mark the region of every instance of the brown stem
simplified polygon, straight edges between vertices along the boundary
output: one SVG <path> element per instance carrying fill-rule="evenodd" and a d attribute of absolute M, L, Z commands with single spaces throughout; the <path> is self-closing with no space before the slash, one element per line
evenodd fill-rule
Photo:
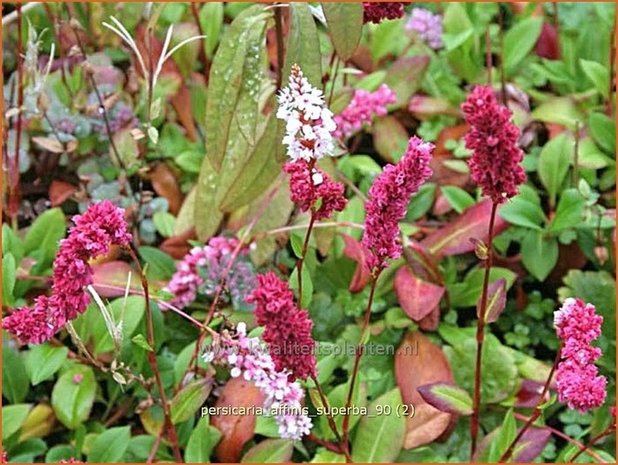
<path fill-rule="evenodd" d="M 549 389 L 553 375 L 561 358 L 562 345 L 558 349 L 555 359 L 540 396 L 539 400 L 532 414 L 518 433 L 507 449 L 501 457 L 498 463 L 505 463 L 511 458 L 516 445 L 526 432 L 539 417 L 542 412 L 541 406 L 545 401 L 545 397 Z"/>
<path fill-rule="evenodd" d="M 603 432 L 594 437 L 579 450 L 567 463 L 574 463 L 577 458 L 581 455 L 586 452 L 595 444 L 601 439 L 609 435 L 616 429 L 615 420 L 614 418 L 614 423 L 609 425 Z"/>
<path fill-rule="evenodd" d="M 149 295 L 149 285 L 138 258 L 136 250 L 130 246 L 129 251 L 139 273 L 141 282 L 144 292 L 146 311 L 147 339 L 148 343 L 152 349 L 148 351 L 148 360 L 154 375 L 165 418 L 165 423 L 162 432 L 166 431 L 173 450 L 176 461 L 182 463 L 183 461 L 181 453 L 176 430 L 171 418 L 171 410 L 165 392 L 156 357 L 154 350 L 155 344 L 153 318 Z"/>
<path fill-rule="evenodd" d="M 349 446 L 348 442 L 349 434 L 349 411 L 351 406 L 355 383 L 356 381 L 363 352 L 363 342 L 365 334 L 368 329 L 372 305 L 374 299 L 377 282 L 382 269 L 378 268 L 373 275 L 368 302 L 365 312 L 361 339 L 358 344 L 356 349 L 354 366 L 353 369 L 345 407 L 345 411 L 343 421 L 343 427 L 342 450 L 346 450 L 348 453 L 346 457 L 349 455 Z"/>
<path fill-rule="evenodd" d="M 341 453 L 342 451 L 340 449 L 339 445 L 322 439 L 316 436 L 312 433 L 308 434 L 307 439 L 326 448 L 326 449 L 336 453 Z"/>
<path fill-rule="evenodd" d="M 200 48 L 200 58 L 202 62 L 203 68 L 203 72 L 205 81 L 205 85 L 208 85 L 209 79 L 210 64 L 206 52 L 206 45 L 205 41 L 202 41 L 202 45 Z M 194 20 L 198 29 L 199 35 L 205 36 L 199 17 L 199 13 L 196 2 L 191 2 L 191 9 Z"/>
<path fill-rule="evenodd" d="M 277 79 L 276 83 L 278 89 L 281 88 L 283 77 L 284 55 L 284 45 L 282 13 L 281 8 L 276 7 L 274 13 L 276 35 L 277 55 Z"/>
<path fill-rule="evenodd" d="M 312 210 L 310 221 L 307 229 L 303 244 L 301 255 L 302 256 L 298 258 L 297 265 L 298 291 L 298 296 L 299 306 L 302 306 L 302 270 L 304 262 L 304 259 L 307 253 L 310 237 L 316 220 L 315 216 L 315 212 Z"/>
<path fill-rule="evenodd" d="M 479 415 L 481 396 L 480 390 L 481 386 L 481 377 L 482 353 L 484 338 L 485 315 L 487 306 L 489 280 L 493 257 L 492 246 L 495 220 L 498 204 L 493 202 L 492 207 L 488 233 L 487 256 L 481 298 L 481 303 L 477 323 L 477 334 L 476 332 L 477 347 L 475 371 L 475 378 L 473 404 L 473 411 L 470 424 L 471 448 L 470 456 L 472 461 L 476 449 L 478 432 L 479 428 Z"/>
<path fill-rule="evenodd" d="M 504 50 L 504 28 L 503 11 L 501 6 L 499 2 L 499 12 L 498 16 L 499 24 L 499 36 L 500 58 L 500 70 L 501 92 L 501 98 L 503 106 L 507 106 L 506 80 L 505 75 Z"/>

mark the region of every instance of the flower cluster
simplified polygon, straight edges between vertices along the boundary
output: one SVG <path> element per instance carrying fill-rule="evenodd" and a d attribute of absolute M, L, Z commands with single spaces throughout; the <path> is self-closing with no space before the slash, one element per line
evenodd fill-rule
<path fill-rule="evenodd" d="M 494 203 L 501 203 L 517 194 L 518 186 L 524 182 L 526 178 L 524 170 L 521 165 L 523 158 L 523 153 L 517 144 L 520 133 L 519 129 L 511 122 L 511 111 L 497 102 L 495 94 L 492 88 L 487 86 L 476 86 L 462 105 L 462 110 L 470 129 L 465 136 L 465 147 L 473 151 L 473 155 L 469 160 L 470 173 L 473 181 L 481 187 L 484 195 L 489 196 Z"/>
<path fill-rule="evenodd" d="M 405 2 L 363 2 L 364 16 L 364 23 L 372 22 L 373 23 L 379 23 L 384 20 L 390 20 L 403 17 L 404 13 L 404 8 Z"/>
<path fill-rule="evenodd" d="M 282 438 L 295 439 L 300 439 L 305 435 L 309 434 L 312 424 L 310 418 L 302 412 L 302 402 L 304 394 L 298 382 L 291 382 L 287 371 L 277 369 L 271 356 L 262 346 L 257 337 L 249 338 L 246 334 L 246 325 L 241 322 L 236 326 L 236 339 L 225 331 L 218 343 L 218 346 L 204 353 L 205 360 L 220 364 L 227 364 L 232 367 L 231 372 L 231 377 L 238 377 L 243 376 L 245 380 L 253 382 L 265 395 L 264 406 L 268 409 L 272 409 L 276 412 L 274 416 L 279 428 L 279 434 Z"/>
<path fill-rule="evenodd" d="M 286 163 L 283 170 L 290 175 L 290 179 L 289 183 L 291 195 L 291 200 L 304 212 L 310 210 L 319 203 L 318 207 L 313 213 L 316 220 L 326 219 L 331 215 L 333 211 L 342 211 L 345 207 L 347 200 L 344 195 L 345 189 L 343 184 L 334 181 L 325 173 L 317 168 L 312 167 L 312 163 L 304 160 L 297 160 L 299 161 Z"/>
<path fill-rule="evenodd" d="M 396 102 L 396 95 L 386 84 L 382 84 L 377 91 L 372 92 L 362 89 L 355 90 L 351 103 L 340 114 L 336 115 L 334 119 L 337 126 L 334 136 L 340 138 L 346 138 L 362 128 L 363 124 L 369 124 L 375 115 L 382 116 L 388 114 L 387 105 L 391 104 Z"/>
<path fill-rule="evenodd" d="M 403 156 L 397 165 L 388 164 L 374 182 L 369 191 L 369 200 L 366 205 L 366 212 L 365 229 L 362 243 L 371 253 L 366 260 L 370 269 L 386 267 L 388 259 L 397 259 L 401 253 L 399 222 L 405 217 L 407 206 L 412 196 L 427 179 L 431 176 L 432 172 L 429 166 L 433 144 L 425 142 L 414 135 L 409 141 L 407 149 Z"/>
<path fill-rule="evenodd" d="M 603 404 L 606 396 L 606 387 L 607 381 L 605 377 L 598 375 L 598 369 L 594 364 L 602 354 L 601 348 L 591 346 L 591 342 L 600 336 L 603 317 L 597 314 L 594 305 L 584 303 L 581 299 L 568 298 L 564 302 L 562 307 L 554 313 L 554 323 L 558 337 L 562 340 L 561 360 L 557 367 L 556 380 L 560 402 L 566 402 L 569 408 L 585 412 L 592 408 L 598 407 Z"/>
<path fill-rule="evenodd" d="M 421 40 L 422 40 L 430 47 L 435 50 L 439 49 L 443 46 L 442 37 L 442 19 L 440 15 L 434 14 L 428 10 L 420 8 L 414 8 L 411 13 L 410 17 L 405 27 L 407 30 L 415 32 Z"/>
<path fill-rule="evenodd" d="M 301 159 L 308 160 L 319 159 L 328 154 L 332 151 L 332 133 L 336 128 L 332 112 L 326 107 L 323 94 L 321 90 L 312 86 L 304 76 L 298 65 L 292 65 L 288 87 L 283 88 L 278 96 L 279 104 L 276 116 L 286 122 L 286 133 L 282 142 L 287 146 L 287 154 L 294 161 Z"/>
<path fill-rule="evenodd" d="M 33 308 L 22 307 L 3 320 L 3 328 L 15 335 L 24 343 L 41 343 L 49 339 L 69 321 L 74 319 L 86 310 L 89 300 L 84 288 L 92 283 L 93 272 L 88 262 L 95 257 L 107 254 L 111 245 L 128 246 L 131 240 L 124 217 L 124 210 L 116 207 L 109 201 L 103 201 L 90 206 L 84 214 L 73 216 L 74 226 L 70 229 L 68 237 L 60 242 L 59 250 L 53 265 L 52 292 L 50 296 L 42 295 L 37 298 Z"/>
<path fill-rule="evenodd" d="M 268 343 L 271 355 L 278 370 L 288 369 L 293 378 L 305 379 L 310 376 L 316 376 L 316 361 L 313 350 L 315 343 L 311 336 L 312 322 L 308 317 L 307 312 L 297 307 L 294 301 L 294 296 L 288 285 L 277 277 L 272 271 L 258 276 L 258 286 L 250 295 L 247 300 L 256 305 L 255 313 L 257 325 L 266 326 L 262 338 Z"/>
<path fill-rule="evenodd" d="M 221 285 L 221 278 L 225 273 L 234 250 L 238 247 L 239 243 L 237 239 L 218 236 L 210 239 L 207 245 L 200 247 L 194 247 L 177 265 L 177 270 L 165 289 L 165 290 L 175 295 L 170 303 L 180 308 L 184 308 L 196 300 L 197 294 L 200 290 L 208 296 L 214 296 Z M 233 300 L 243 302 L 245 297 L 244 293 L 246 288 L 253 288 L 255 283 L 255 277 L 252 269 L 249 264 L 242 261 L 234 261 L 227 275 L 226 286 L 230 291 Z M 246 255 L 249 251 L 245 248 L 240 250 L 240 254 Z"/>

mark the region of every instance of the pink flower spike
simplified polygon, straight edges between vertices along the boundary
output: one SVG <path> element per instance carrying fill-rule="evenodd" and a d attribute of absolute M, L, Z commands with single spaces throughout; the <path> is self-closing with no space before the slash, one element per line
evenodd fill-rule
<path fill-rule="evenodd" d="M 366 261 L 370 269 L 382 268 L 386 267 L 389 259 L 399 258 L 401 251 L 399 222 L 405 217 L 408 204 L 413 194 L 417 192 L 420 186 L 431 176 L 432 172 L 429 166 L 433 144 L 425 142 L 414 135 L 409 141 L 407 149 L 397 165 L 388 165 L 384 167 L 383 171 L 375 180 L 369 191 L 369 200 L 366 205 L 366 212 L 365 229 L 362 241 L 363 246 L 371 252 Z"/>
<path fill-rule="evenodd" d="M 334 119 L 338 129 L 334 132 L 334 136 L 338 138 L 347 138 L 361 129 L 364 124 L 370 124 L 375 116 L 383 116 L 388 113 L 387 106 L 396 102 L 396 95 L 386 84 L 382 84 L 376 91 L 372 92 L 362 89 L 355 90 L 352 100 L 348 106 L 339 114 Z"/>
<path fill-rule="evenodd" d="M 521 165 L 523 158 L 523 153 L 517 144 L 520 133 L 519 129 L 512 123 L 510 110 L 497 102 L 493 88 L 486 86 L 476 86 L 461 107 L 470 129 L 465 136 L 465 147 L 473 151 L 473 156 L 469 159 L 470 175 L 474 182 L 482 188 L 483 194 L 489 197 L 496 203 L 502 203 L 517 194 L 518 188 L 526 179 L 525 172 Z"/>
<path fill-rule="evenodd" d="M 84 214 L 73 216 L 74 225 L 70 230 L 67 238 L 60 241 L 59 250 L 53 264 L 52 291 L 50 296 L 38 296 L 33 308 L 23 307 L 15 311 L 2 321 L 3 328 L 15 335 L 24 343 L 38 344 L 48 340 L 68 322 L 74 319 L 86 310 L 90 299 L 83 288 L 92 283 L 93 272 L 87 261 L 108 253 L 111 245 L 129 246 L 131 239 L 124 216 L 124 210 L 116 207 L 108 200 L 91 205 Z"/>
<path fill-rule="evenodd" d="M 599 407 L 605 401 L 607 380 L 604 376 L 598 375 L 598 369 L 594 364 L 602 355 L 601 349 L 590 346 L 591 342 L 600 336 L 603 317 L 597 314 L 594 305 L 584 303 L 581 299 L 567 298 L 561 308 L 554 313 L 554 323 L 558 337 L 562 340 L 561 359 L 556 370 L 556 381 L 558 390 L 559 400 L 566 403 L 569 408 L 585 412 L 593 408 Z"/>

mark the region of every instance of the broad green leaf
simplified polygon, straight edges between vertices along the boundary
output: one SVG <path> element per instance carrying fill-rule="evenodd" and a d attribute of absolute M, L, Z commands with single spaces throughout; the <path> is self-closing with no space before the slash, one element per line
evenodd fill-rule
<path fill-rule="evenodd" d="M 26 420 L 28 414 L 32 407 L 32 404 L 15 404 L 2 407 L 2 440 L 4 441 L 18 431 Z"/>
<path fill-rule="evenodd" d="M 37 345 L 33 345 L 27 353 L 26 362 L 26 370 L 33 386 L 34 386 L 52 377 L 60 368 L 65 361 L 69 351 L 67 347 L 54 347 L 47 343 Z"/>
<path fill-rule="evenodd" d="M 294 441 L 287 439 L 267 439 L 249 449 L 242 459 L 240 463 L 286 463 L 290 461 L 294 448 Z"/>
<path fill-rule="evenodd" d="M 548 123 L 555 123 L 565 126 L 571 130 L 575 130 L 576 124 L 584 120 L 580 111 L 576 106 L 573 100 L 567 97 L 556 97 L 550 99 L 543 103 L 534 110 L 531 115 L 536 120 Z"/>
<path fill-rule="evenodd" d="M 497 432 L 492 438 L 489 448 L 488 457 L 488 462 L 492 463 L 497 462 L 506 451 L 516 436 L 517 430 L 515 421 L 512 410 L 510 409 L 506 414 L 502 424 L 499 428 Z"/>
<path fill-rule="evenodd" d="M 462 415 L 468 415 L 472 414 L 472 406 L 473 402 L 471 397 L 466 391 L 455 385 L 444 383 L 435 383 L 427 385 L 421 386 L 417 388 L 423 399 L 436 408 L 444 412 L 452 413 Z"/>
<path fill-rule="evenodd" d="M 533 17 L 523 20 L 515 25 L 504 34 L 504 61 L 507 74 L 509 74 L 517 69 L 517 65 L 527 56 L 534 46 L 541 32 L 543 20 L 539 17 Z"/>
<path fill-rule="evenodd" d="M 481 293 L 485 269 L 478 267 L 470 271 L 461 282 L 454 283 L 448 286 L 448 290 L 450 295 L 451 304 L 455 307 L 471 307 L 476 306 L 480 297 Z M 490 272 L 490 283 L 502 278 L 506 279 L 507 290 L 513 285 L 516 275 L 511 270 L 493 266 Z"/>
<path fill-rule="evenodd" d="M 96 387 L 96 382 L 92 368 L 82 365 L 78 365 L 73 368 L 65 372 L 57 381 L 54 386 L 51 397 L 52 405 L 56 416 L 63 425 L 70 429 L 75 429 L 88 418 L 94 402 Z"/>
<path fill-rule="evenodd" d="M 122 332 L 123 344 L 129 344 L 129 340 L 142 319 L 145 312 L 145 299 L 140 296 L 133 295 L 127 297 L 125 302 L 124 297 L 117 298 L 108 306 L 117 326 L 122 319 Z M 98 307 L 92 306 L 86 311 L 93 312 L 97 312 L 97 314 L 92 332 L 94 339 L 94 353 L 98 354 L 112 351 L 114 348 L 114 344 Z"/>
<path fill-rule="evenodd" d="M 56 253 L 58 242 L 65 236 L 66 228 L 66 220 L 61 208 L 53 208 L 42 213 L 32 224 L 25 237 L 24 244 L 24 252 L 28 255 L 32 255 L 36 252 L 38 260 L 42 263 L 38 267 L 43 267 L 51 264 Z"/>
<path fill-rule="evenodd" d="M 300 296 L 300 304 L 302 308 L 308 308 L 311 302 L 313 293 L 313 284 L 311 275 L 307 265 L 302 267 L 302 296 Z M 289 284 L 290 288 L 297 291 L 299 287 L 298 278 L 298 269 L 294 267 L 294 270 L 290 276 L 289 280 Z"/>
<path fill-rule="evenodd" d="M 446 198 L 451 206 L 454 208 L 457 213 L 462 213 L 465 209 L 470 207 L 474 205 L 475 201 L 473 197 L 468 193 L 464 190 L 459 187 L 455 186 L 443 186 L 440 188 L 442 193 Z"/>
<path fill-rule="evenodd" d="M 420 87 L 429 65 L 430 60 L 429 56 L 422 55 L 412 57 L 402 56 L 390 66 L 384 79 L 384 83 L 390 87 L 394 92 L 396 96 L 396 102 L 390 108 L 396 108 L 407 107 L 411 98 L 417 91 Z"/>
<path fill-rule="evenodd" d="M 332 42 L 337 53 L 341 60 L 345 61 L 351 58 L 355 51 L 358 45 L 362 35 L 363 19 L 363 7 L 361 3 L 348 3 L 324 2 L 321 4 L 326 19 Z"/>
<path fill-rule="evenodd" d="M 446 37 L 445 42 L 450 45 L 452 49 L 447 52 L 447 56 L 448 62 L 457 76 L 461 77 L 469 81 L 474 81 L 481 70 L 481 60 L 480 53 L 475 45 L 477 38 L 474 32 L 474 27 L 466 11 L 464 4 L 455 2 L 451 2 L 444 12 L 443 22 L 444 36 Z"/>
<path fill-rule="evenodd" d="M 209 395 L 212 388 L 211 382 L 205 379 L 201 379 L 185 386 L 175 395 L 170 404 L 171 412 L 171 419 L 174 424 L 180 423 L 187 420 L 195 415 L 201 407 Z"/>
<path fill-rule="evenodd" d="M 124 455 L 128 447 L 130 438 L 130 426 L 111 428 L 98 435 L 91 445 L 87 459 L 88 463 L 121 463 Z"/>
<path fill-rule="evenodd" d="M 172 214 L 168 212 L 158 211 L 153 216 L 153 221 L 158 233 L 163 237 L 167 238 L 173 236 L 174 232 L 175 222 L 175 218 Z"/>
<path fill-rule="evenodd" d="M 217 45 L 218 45 L 223 24 L 224 14 L 223 2 L 207 2 L 202 8 L 199 13 L 199 20 L 203 31 L 206 36 L 205 42 L 206 44 L 206 53 L 209 58 L 211 58 Z"/>
<path fill-rule="evenodd" d="M 16 272 L 17 266 L 16 261 L 12 253 L 8 252 L 2 256 L 2 304 L 11 308 L 14 304 L 15 297 L 13 293 L 16 281 Z"/>
<path fill-rule="evenodd" d="M 196 185 L 193 205 L 192 218 L 193 218 L 198 238 L 203 241 L 209 239 L 216 231 L 223 217 L 223 213 L 217 208 L 216 201 L 216 197 L 218 186 L 219 174 L 214 168 L 208 156 L 205 156 L 203 160 L 198 180 Z"/>
<path fill-rule="evenodd" d="M 138 250 L 139 254 L 144 262 L 144 266 L 147 266 L 146 272 L 149 278 L 155 280 L 169 280 L 176 270 L 176 267 L 173 258 L 156 247 L 148 246 L 141 246 Z"/>
<path fill-rule="evenodd" d="M 210 455 L 222 436 L 221 432 L 217 428 L 210 426 L 208 417 L 201 417 L 188 440 L 184 458 L 187 463 L 210 463 Z"/>
<path fill-rule="evenodd" d="M 285 85 L 290 74 L 291 66 L 295 64 L 299 65 L 311 85 L 318 88 L 322 88 L 322 72 L 320 46 L 318 34 L 314 19 L 308 4 L 300 2 L 292 2 L 289 6 L 289 32 L 286 50 L 285 64 L 283 70 L 283 85 Z"/>
<path fill-rule="evenodd" d="M 236 137 L 238 130 L 251 140 L 254 136 L 258 111 L 258 96 L 261 79 L 260 49 L 263 45 L 266 20 L 273 14 L 265 10 L 264 5 L 254 5 L 238 15 L 224 34 L 211 66 L 208 90 L 206 117 L 206 153 L 213 167 L 218 171 L 222 168 L 224 159 L 227 155 L 230 137 Z"/>
<path fill-rule="evenodd" d="M 546 237 L 544 232 L 540 231 L 529 231 L 524 238 L 521 244 L 521 249 L 522 261 L 527 270 L 539 281 L 544 281 L 557 263 L 559 247 L 556 238 Z"/>
<path fill-rule="evenodd" d="M 548 142 L 543 148 L 539 156 L 538 167 L 538 173 L 542 183 L 547 190 L 550 200 L 550 205 L 555 205 L 556 196 L 559 191 L 568 172 L 570 163 L 573 153 L 573 139 L 564 134 L 560 134 Z"/>
<path fill-rule="evenodd" d="M 2 256 L 6 255 L 7 253 L 11 253 L 14 257 L 17 264 L 20 263 L 24 255 L 24 244 L 20 237 L 14 232 L 8 224 L 4 223 L 2 225 Z"/>
<path fill-rule="evenodd" d="M 593 138 L 601 147 L 615 158 L 616 144 L 616 125 L 614 120 L 601 113 L 592 113 L 589 118 L 589 128 Z"/>
<path fill-rule="evenodd" d="M 545 215 L 539 203 L 524 197 L 522 195 L 518 195 L 503 205 L 499 211 L 499 215 L 505 220 L 512 224 L 538 230 L 542 230 L 541 226 L 546 220 Z"/>
<path fill-rule="evenodd" d="M 21 353 L 14 348 L 9 343 L 9 337 L 5 334 L 3 337 L 2 362 L 2 395 L 8 399 L 10 403 L 17 404 L 25 400 L 28 393 L 29 385 L 28 377 L 25 368 Z"/>
<path fill-rule="evenodd" d="M 605 66 L 595 61 L 580 59 L 579 62 L 586 76 L 594 86 L 595 88 L 603 97 L 607 97 L 609 89 L 609 71 Z"/>
<path fill-rule="evenodd" d="M 565 229 L 578 227 L 582 224 L 585 205 L 585 200 L 578 190 L 573 188 L 562 191 L 562 193 L 554 217 L 549 226 L 549 231 L 553 233 L 561 231 Z"/>
<path fill-rule="evenodd" d="M 399 454 L 403 446 L 406 428 L 406 418 L 396 414 L 403 401 L 399 389 L 395 388 L 374 400 L 368 407 L 368 415 L 363 417 L 359 423 L 352 446 L 352 458 L 354 462 L 378 463 L 383 462 L 392 462 Z M 385 414 L 383 408 L 388 405 L 391 409 L 391 414 Z"/>
<path fill-rule="evenodd" d="M 344 383 L 335 387 L 327 395 L 328 403 L 331 408 L 341 409 L 346 405 L 347 397 L 349 390 L 349 383 Z M 365 384 L 357 381 L 352 398 L 352 406 L 356 406 L 360 408 L 366 407 L 367 403 L 367 394 Z M 324 438 L 331 440 L 336 439 L 328 424 L 326 414 L 320 416 L 317 420 L 320 430 Z M 334 421 L 338 430 L 341 435 L 343 423 L 343 415 L 334 415 Z M 350 415 L 349 427 L 351 431 L 361 418 L 361 415 Z M 321 401 L 316 400 L 315 404 L 322 406 Z"/>

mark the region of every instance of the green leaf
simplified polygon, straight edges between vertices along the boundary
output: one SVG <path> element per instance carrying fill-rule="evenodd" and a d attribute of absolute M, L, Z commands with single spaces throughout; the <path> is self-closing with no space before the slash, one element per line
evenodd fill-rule
<path fill-rule="evenodd" d="M 14 304 L 15 298 L 13 294 L 16 281 L 16 273 L 17 265 L 14 257 L 10 252 L 3 255 L 2 262 L 2 304 L 11 308 Z"/>
<path fill-rule="evenodd" d="M 7 253 L 11 253 L 14 257 L 17 265 L 19 264 L 24 255 L 24 246 L 23 242 L 20 238 L 11 228 L 8 224 L 4 223 L 2 225 L 2 256 L 6 255 Z"/>
<path fill-rule="evenodd" d="M 481 70 L 480 65 L 480 56 L 475 43 L 478 40 L 474 33 L 474 27 L 471 21 L 464 5 L 457 2 L 453 2 L 448 4 L 443 17 L 443 24 L 444 34 L 446 37 L 445 42 L 449 44 L 452 49 L 447 52 L 447 56 L 448 62 L 457 76 L 461 77 L 469 81 L 473 81 Z"/>
<path fill-rule="evenodd" d="M 384 83 L 390 87 L 396 93 L 396 102 L 388 108 L 398 108 L 407 107 L 411 98 L 417 91 L 420 87 L 429 65 L 430 60 L 429 56 L 422 55 L 412 57 L 402 56 L 389 66 L 387 73 L 384 79 Z"/>
<path fill-rule="evenodd" d="M 601 147 L 615 158 L 616 146 L 616 125 L 614 120 L 601 113 L 592 113 L 589 118 L 589 126 L 592 137 Z"/>
<path fill-rule="evenodd" d="M 110 311 L 117 326 L 122 319 L 122 331 L 123 343 L 129 340 L 145 314 L 145 299 L 141 296 L 133 295 L 126 298 L 123 297 L 115 299 L 109 306 Z M 94 338 L 94 353 L 99 354 L 112 351 L 114 348 L 114 343 L 97 306 L 91 306 L 86 312 L 96 312 L 97 314 L 92 330 Z"/>
<path fill-rule="evenodd" d="M 566 229 L 578 227 L 582 223 L 585 205 L 585 200 L 578 190 L 574 188 L 570 188 L 563 191 L 561 196 L 553 219 L 549 226 L 549 231 L 555 233 Z"/>
<path fill-rule="evenodd" d="M 560 191 L 565 178 L 568 172 L 570 162 L 573 152 L 573 140 L 564 134 L 560 134 L 548 142 L 543 148 L 539 156 L 538 168 L 538 172 L 541 182 L 547 190 L 550 200 L 550 205 L 555 205 L 556 195 Z"/>
<path fill-rule="evenodd" d="M 134 343 L 139 347 L 149 352 L 153 352 L 154 350 L 148 343 L 144 335 L 140 334 L 137 334 L 131 339 L 133 343 Z"/>
<path fill-rule="evenodd" d="M 5 334 L 3 338 L 2 361 L 2 395 L 8 399 L 11 403 L 16 404 L 22 402 L 27 396 L 29 388 L 29 383 L 28 378 L 20 352 L 9 344 L 9 337 Z"/>
<path fill-rule="evenodd" d="M 173 258 L 159 249 L 151 246 L 141 246 L 138 250 L 139 254 L 144 261 L 145 265 L 147 265 L 147 274 L 150 279 L 157 280 L 169 280 L 176 270 L 176 267 Z"/>
<path fill-rule="evenodd" d="M 502 424 L 492 438 L 489 448 L 489 455 L 487 461 L 491 463 L 498 462 L 501 457 L 506 451 L 516 436 L 517 431 L 512 409 L 510 409 L 506 414 Z"/>
<path fill-rule="evenodd" d="M 286 57 L 282 75 L 285 84 L 290 73 L 292 64 L 298 64 L 311 85 L 318 88 L 322 88 L 322 74 L 320 44 L 317 30 L 313 16 L 309 8 L 308 4 L 300 2 L 291 2 L 289 8 L 289 32 L 286 50 Z"/>
<path fill-rule="evenodd" d="M 399 389 L 395 388 L 374 400 L 368 407 L 368 415 L 363 417 L 360 422 L 352 446 L 352 458 L 354 462 L 368 463 L 391 462 L 398 456 L 403 446 L 406 428 L 406 417 L 395 414 L 402 403 L 402 398 Z M 390 415 L 384 414 L 378 415 L 378 411 L 384 412 L 383 407 L 390 406 L 392 411 Z"/>
<path fill-rule="evenodd" d="M 208 417 L 201 417 L 188 440 L 184 458 L 187 463 L 209 463 L 212 451 L 220 440 L 222 436 L 221 432 L 217 428 L 210 426 Z"/>
<path fill-rule="evenodd" d="M 91 445 L 87 458 L 88 463 L 120 463 L 128 447 L 130 438 L 130 426 L 111 428 L 98 435 Z"/>
<path fill-rule="evenodd" d="M 267 439 L 249 449 L 242 459 L 240 463 L 284 463 L 290 461 L 294 448 L 294 441 L 287 439 Z"/>
<path fill-rule="evenodd" d="M 213 60 L 209 79 L 205 127 L 206 131 L 206 152 L 211 164 L 217 171 L 221 170 L 232 137 L 239 131 L 247 138 L 251 139 L 254 135 L 258 113 L 258 96 L 261 79 L 260 50 L 263 46 L 265 25 L 272 13 L 265 10 L 263 5 L 253 5 L 238 15 L 223 36 Z"/>
<path fill-rule="evenodd" d="M 197 234 L 199 239 L 204 241 L 211 237 L 216 231 L 223 217 L 223 212 L 217 208 L 216 200 L 216 196 L 219 185 L 219 181 L 218 172 L 214 169 L 208 155 L 203 160 L 198 180 L 196 186 L 193 213 L 193 217 Z M 203 214 L 206 210 L 209 214 Z"/>
<path fill-rule="evenodd" d="M 175 222 L 175 218 L 172 214 L 168 212 L 158 211 L 153 216 L 153 221 L 158 233 L 163 237 L 167 238 L 172 236 L 174 233 Z"/>
<path fill-rule="evenodd" d="M 211 382 L 205 379 L 201 379 L 185 386 L 175 395 L 170 404 L 171 412 L 171 419 L 174 424 L 180 423 L 189 419 L 194 416 L 204 403 L 211 391 L 212 387 Z"/>
<path fill-rule="evenodd" d="M 297 234 L 291 234 L 290 238 L 290 242 L 294 253 L 297 258 L 303 258 L 303 246 L 304 240 L 302 236 Z"/>
<path fill-rule="evenodd" d="M 576 106 L 572 98 L 564 97 L 555 97 L 550 99 L 543 103 L 534 110 L 531 115 L 536 120 L 548 123 L 555 123 L 564 126 L 573 131 L 574 131 L 577 123 L 584 120 L 580 111 Z"/>
<path fill-rule="evenodd" d="M 328 405 L 332 408 L 342 408 L 346 405 L 347 397 L 349 390 L 349 382 L 338 385 L 327 394 Z M 352 398 L 352 406 L 356 406 L 360 408 L 366 407 L 367 403 L 366 385 L 357 381 Z M 320 427 L 320 431 L 325 439 L 333 440 L 335 437 L 328 424 L 326 415 L 320 415 L 317 421 Z M 342 433 L 343 415 L 334 415 L 334 421 L 338 431 Z M 361 415 L 353 415 L 350 416 L 349 425 L 349 429 L 352 430 L 361 418 Z M 321 401 L 316 400 L 314 404 L 322 406 Z"/>
<path fill-rule="evenodd" d="M 328 27 L 333 45 L 337 53 L 341 60 L 345 61 L 351 58 L 356 50 L 362 35 L 363 17 L 363 5 L 360 3 L 349 3 L 321 2 L 322 9 L 326 18 Z"/>
<path fill-rule="evenodd" d="M 416 388 L 426 402 L 438 409 L 444 412 L 462 415 L 471 415 L 473 411 L 472 406 L 473 402 L 471 397 L 466 391 L 455 385 L 443 383 L 432 383 L 434 384 L 424 385 Z"/>
<path fill-rule="evenodd" d="M 546 221 L 545 215 L 539 203 L 523 196 L 521 194 L 513 198 L 503 205 L 499 211 L 500 216 L 511 224 L 525 227 L 541 231 L 543 229 L 540 225 Z"/>
<path fill-rule="evenodd" d="M 609 89 L 609 73 L 608 68 L 595 61 L 580 59 L 579 62 L 586 76 L 594 86 L 597 91 L 604 97 L 607 98 Z"/>
<path fill-rule="evenodd" d="M 558 242 L 556 238 L 551 238 L 545 237 L 545 233 L 541 231 L 529 231 L 524 238 L 521 244 L 521 249 L 522 261 L 527 270 L 537 279 L 541 282 L 545 280 L 558 261 Z"/>
<path fill-rule="evenodd" d="M 88 418 L 94 402 L 96 387 L 95 377 L 92 368 L 82 365 L 78 365 L 73 368 L 65 372 L 57 381 L 54 386 L 51 397 L 52 405 L 56 416 L 64 426 L 70 429 L 75 429 Z"/>
<path fill-rule="evenodd" d="M 510 74 L 517 69 L 517 65 L 527 56 L 534 46 L 541 32 L 543 20 L 539 17 L 533 17 L 523 20 L 515 25 L 504 34 L 504 61 L 507 74 Z"/>
<path fill-rule="evenodd" d="M 450 205 L 454 208 L 457 213 L 462 213 L 466 208 L 470 207 L 475 204 L 474 198 L 468 193 L 464 190 L 456 186 L 443 186 L 440 188 L 442 193 L 446 198 Z"/>
<path fill-rule="evenodd" d="M 307 265 L 302 267 L 302 296 L 300 296 L 300 304 L 301 308 L 309 308 L 309 305 L 311 302 L 313 294 L 313 284 L 311 275 Z M 294 268 L 294 270 L 290 276 L 289 283 L 290 288 L 297 291 L 299 287 L 298 282 L 298 268 Z"/>
<path fill-rule="evenodd" d="M 481 294 L 483 280 L 485 269 L 477 267 L 472 270 L 467 274 L 462 282 L 455 283 L 448 286 L 448 290 L 450 295 L 451 304 L 455 307 L 471 307 L 476 306 Z M 511 287 L 514 282 L 516 275 L 511 270 L 493 266 L 490 272 L 490 283 L 502 278 L 506 280 L 507 289 Z"/>
<path fill-rule="evenodd" d="M 47 380 L 53 376 L 60 368 L 65 361 L 69 351 L 67 347 L 54 347 L 47 343 L 37 345 L 33 345 L 27 353 L 26 362 L 26 370 L 29 376 L 32 385 L 35 386 L 43 381 Z"/>
<path fill-rule="evenodd" d="M 33 404 L 15 404 L 15 405 L 2 406 L 2 440 L 4 441 L 10 437 L 19 430 L 24 423 Z"/>
<path fill-rule="evenodd" d="M 25 236 L 24 245 L 24 253 L 30 255 L 36 251 L 40 254 L 37 258 L 41 261 L 40 267 L 51 264 L 56 253 L 58 242 L 65 236 L 66 228 L 66 220 L 61 208 L 54 208 L 44 212 L 35 220 Z"/>
<path fill-rule="evenodd" d="M 199 18 L 202 29 L 206 37 L 206 53 L 209 58 L 211 58 L 218 43 L 223 25 L 224 13 L 223 2 L 207 2 L 200 11 Z"/>

